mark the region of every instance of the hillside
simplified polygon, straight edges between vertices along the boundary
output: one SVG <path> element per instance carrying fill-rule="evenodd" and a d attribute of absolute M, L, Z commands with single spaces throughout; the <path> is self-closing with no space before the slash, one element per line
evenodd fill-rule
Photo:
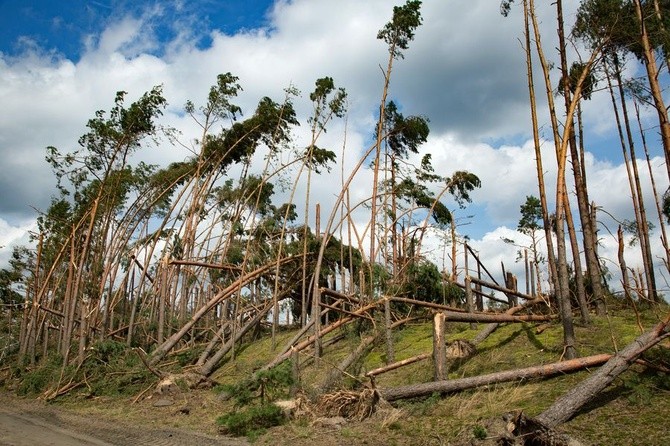
<path fill-rule="evenodd" d="M 583 371 L 550 379 L 492 385 L 458 393 L 377 405 L 377 412 L 364 419 L 339 420 L 319 413 L 327 399 L 315 404 L 319 386 L 331 370 L 360 343 L 361 336 L 351 324 L 332 333 L 330 338 L 337 341 L 329 346 L 326 339 L 322 358 L 316 361 L 307 354 L 301 355 L 299 397 L 304 403 L 299 416 L 283 425 L 267 429 L 251 429 L 247 436 L 257 444 L 306 445 L 469 444 L 470 439 L 488 437 L 492 419 L 513 411 L 522 411 L 531 418 L 545 409 L 561 395 L 586 378 L 591 371 Z M 5 366 L 2 374 L 5 390 L 22 395 L 24 403 L 33 398 L 51 399 L 48 407 L 52 410 L 71 412 L 138 425 L 193 430 L 212 435 L 218 434 L 217 417 L 232 413 L 242 413 L 258 405 L 260 393 L 251 391 L 244 402 L 240 396 L 241 383 L 248 382 L 252 373 L 274 358 L 271 337 L 261 330 L 247 337 L 233 360 L 228 360 L 212 377 L 217 384 L 212 389 L 189 389 L 182 381 L 162 395 L 155 394 L 157 379 L 140 362 L 136 353 L 125 348 L 91 351 L 90 358 L 79 370 L 61 369 L 48 361 L 24 371 Z M 670 342 L 666 340 L 645 354 L 648 364 L 636 364 L 561 429 L 586 444 L 631 444 L 631 432 L 635 432 L 635 445 L 664 445 L 667 420 L 670 410 L 670 374 Z M 477 353 L 468 360 L 449 362 L 449 379 L 478 375 L 559 361 L 562 353 L 562 329 L 558 322 L 510 324 L 499 328 L 478 346 Z M 576 326 L 579 353 L 583 356 L 599 353 L 613 353 L 627 344 L 662 317 L 662 309 L 648 310 L 637 314 L 632 309 L 610 305 L 608 317 L 595 317 L 591 326 Z M 396 361 L 432 351 L 432 323 L 417 321 L 395 331 Z M 432 381 L 433 367 L 430 358 L 377 376 L 375 382 L 377 389 Z M 336 387 L 358 391 L 370 383 L 362 377 L 365 372 L 385 364 L 383 345 L 375 345 L 363 360 L 348 370 L 348 377 Z M 163 372 L 187 372 L 201 347 L 176 352 L 157 367 Z M 268 399 L 284 399 L 289 390 L 284 374 L 265 375 L 263 396 Z M 472 340 L 481 328 L 470 329 L 469 324 L 447 323 L 447 343 L 459 339 Z M 295 330 L 284 330 L 277 337 L 279 348 L 295 334 Z M 75 385 L 68 390 L 65 378 L 57 385 L 63 371 Z M 53 398 L 55 388 L 64 389 L 63 395 Z M 225 396 L 232 386 L 236 389 L 233 395 Z M 288 361 L 279 369 L 289 370 Z"/>

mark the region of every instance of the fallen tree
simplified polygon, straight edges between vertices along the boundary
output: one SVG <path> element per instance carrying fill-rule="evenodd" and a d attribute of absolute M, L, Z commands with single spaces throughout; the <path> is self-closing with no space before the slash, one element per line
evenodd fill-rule
<path fill-rule="evenodd" d="M 536 417 L 539 422 L 549 427 L 553 427 L 568 421 L 581 408 L 616 379 L 622 373 L 628 369 L 633 362 L 644 352 L 658 343 L 665 338 L 670 336 L 669 328 L 670 320 L 670 314 L 665 320 L 640 336 L 611 358 L 595 373 L 561 397 L 546 410 Z"/>
<path fill-rule="evenodd" d="M 375 343 L 383 333 L 381 329 L 361 340 L 360 344 L 335 367 L 332 369 L 322 383 L 320 387 L 323 393 L 325 393 L 331 390 L 351 366 L 362 359 L 369 351 L 373 347 Z M 393 323 L 390 328 L 394 329 L 406 323 L 411 320 L 415 320 L 417 318 L 408 318 Z"/>
<path fill-rule="evenodd" d="M 262 371 L 268 370 L 278 365 L 284 361 L 290 358 L 293 350 L 300 351 L 310 346 L 314 341 L 315 335 L 311 335 L 306 339 L 298 343 L 293 344 L 284 350 L 284 352 L 279 354 L 271 361 L 260 369 Z M 320 330 L 318 336 L 323 336 L 342 326 L 355 320 L 355 316 L 346 316 L 341 319 L 332 323 Z M 355 315 L 361 315 L 372 309 L 376 308 L 380 303 L 373 303 L 350 312 Z M 300 332 L 304 334 L 304 331 Z"/>
<path fill-rule="evenodd" d="M 295 259 L 290 257 L 286 257 L 264 265 L 255 270 L 244 275 L 233 282 L 213 297 L 197 311 L 192 316 L 182 327 L 182 328 L 167 339 L 153 351 L 148 361 L 151 366 L 155 365 L 162 360 L 165 356 L 191 329 L 202 317 L 218 304 L 227 299 L 244 286 L 261 276 L 269 272 L 279 264 L 285 263 Z"/>
<path fill-rule="evenodd" d="M 477 322 L 496 323 L 519 322 L 545 322 L 556 318 L 556 316 L 550 315 L 521 315 L 517 316 L 509 314 L 475 313 L 465 313 L 446 311 L 444 312 L 447 322 Z"/>
<path fill-rule="evenodd" d="M 451 380 L 446 380 L 389 388 L 381 388 L 377 390 L 383 399 L 390 401 L 431 395 L 436 392 L 441 393 L 456 392 L 481 386 L 505 382 L 541 378 L 546 378 L 560 374 L 570 373 L 590 367 L 598 366 L 608 361 L 613 356 L 608 354 L 600 354 L 556 363 L 500 372 L 484 375 Z"/>
<path fill-rule="evenodd" d="M 484 340 L 498 328 L 500 324 L 499 322 L 492 322 L 483 328 L 475 337 L 471 342 L 476 346 Z M 541 303 L 545 303 L 545 299 L 542 297 L 538 297 L 534 299 L 529 301 L 528 301 L 523 304 L 510 308 L 502 314 L 509 315 L 513 315 L 531 306 Z"/>

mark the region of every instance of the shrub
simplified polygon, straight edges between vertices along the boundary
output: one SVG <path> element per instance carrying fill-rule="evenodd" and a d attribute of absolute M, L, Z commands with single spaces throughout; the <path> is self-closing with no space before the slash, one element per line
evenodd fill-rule
<path fill-rule="evenodd" d="M 255 437 L 268 428 L 282 424 L 286 420 L 281 409 L 273 404 L 265 404 L 250 407 L 245 410 L 232 412 L 218 417 L 217 422 L 221 427 L 222 433 L 230 434 L 236 436 L 251 436 Z"/>

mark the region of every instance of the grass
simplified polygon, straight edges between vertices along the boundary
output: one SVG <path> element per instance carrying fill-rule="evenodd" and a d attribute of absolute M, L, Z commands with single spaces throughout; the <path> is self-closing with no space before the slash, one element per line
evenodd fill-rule
<path fill-rule="evenodd" d="M 482 421 L 517 409 L 531 416 L 539 414 L 558 398 L 586 378 L 589 370 L 541 381 L 500 384 L 444 396 L 436 395 L 424 399 L 397 402 L 396 406 L 404 414 L 388 424 L 381 419 L 348 424 L 347 429 L 330 433 L 327 444 L 450 444 L 465 437 L 473 438 L 484 435 Z M 670 384 L 666 383 L 667 375 L 641 373 L 641 366 L 626 373 L 598 399 L 562 428 L 589 444 L 626 444 L 632 431 L 636 432 L 637 445 L 664 445 L 665 424 L 670 413 Z M 449 378 L 457 378 L 560 361 L 563 350 L 562 326 L 556 322 L 537 330 L 540 324 L 513 324 L 502 326 L 478 346 L 478 355 L 452 368 Z M 583 356 L 600 353 L 614 352 L 627 344 L 641 333 L 634 316 L 630 311 L 614 310 L 609 317 L 594 318 L 592 326 L 576 326 L 579 353 Z M 395 351 L 397 360 L 432 351 L 432 327 L 430 323 L 415 323 L 395 333 Z M 381 375 L 375 380 L 378 387 L 389 387 L 432 380 L 432 361 L 426 360 Z M 310 434 L 304 426 L 299 436 L 289 434 L 291 427 L 285 426 L 268 431 L 258 442 L 262 444 L 308 445 L 321 438 L 316 431 Z M 449 324 L 447 340 L 472 339 L 481 327 L 472 331 L 467 324 Z M 379 345 L 365 360 L 363 369 L 368 370 L 383 365 L 383 345 Z M 648 328 L 658 321 L 658 314 L 647 310 L 640 315 L 642 324 Z M 324 359 L 339 358 L 343 352 L 325 351 Z M 668 342 L 654 350 L 655 354 L 670 351 Z M 354 343 L 336 347 L 348 351 Z M 315 370 L 304 370 L 305 375 Z"/>
<path fill-rule="evenodd" d="M 167 423 L 173 427 L 217 433 L 217 422 L 230 425 L 247 423 L 249 427 L 242 432 L 257 444 L 301 446 L 306 445 L 355 445 L 452 444 L 465 438 L 474 439 L 485 435 L 487 420 L 513 410 L 521 410 L 529 416 L 538 415 L 563 394 L 586 378 L 590 372 L 584 371 L 541 381 L 499 384 L 458 393 L 397 402 L 394 409 L 383 411 L 362 422 L 349 422 L 341 428 L 315 425 L 306 417 L 273 427 L 263 425 L 273 417 L 260 411 L 261 421 L 245 419 L 262 404 L 255 393 L 243 404 L 233 398 L 221 400 L 216 389 L 185 392 L 175 397 L 176 406 L 154 409 L 150 400 L 132 404 L 142 390 L 151 387 L 152 380 L 149 375 L 138 381 L 129 373 L 115 375 L 115 370 L 133 370 L 135 358 L 113 344 L 99 347 L 95 364 L 109 375 L 102 381 L 93 381 L 95 368 L 84 369 L 94 395 L 86 386 L 55 401 L 62 407 L 94 416 L 109 417 L 126 422 Z M 633 431 L 638 445 L 665 444 L 665 426 L 670 415 L 670 379 L 667 375 L 636 365 L 561 428 L 589 444 L 627 444 Z M 478 353 L 468 360 L 451 364 L 449 378 L 465 377 L 559 361 L 562 354 L 562 329 L 559 323 L 543 324 L 504 324 L 478 346 Z M 614 308 L 609 317 L 595 318 L 590 326 L 575 325 L 579 354 L 613 353 L 627 344 L 640 334 L 637 318 L 630 310 Z M 264 335 L 237 349 L 235 362 L 227 359 L 212 378 L 224 388 L 247 381 L 252 374 L 276 356 L 269 334 Z M 321 359 L 315 360 L 307 353 L 301 353 L 301 387 L 306 395 L 316 395 L 316 388 L 335 365 L 360 343 L 361 335 L 348 327 L 342 340 L 325 348 Z M 432 326 L 430 322 L 414 323 L 393 332 L 396 361 L 432 351 Z M 377 376 L 376 387 L 391 387 L 430 381 L 433 374 L 432 361 L 428 359 Z M 384 345 L 382 340 L 358 366 L 358 376 L 385 364 Z M 484 325 L 472 330 L 468 324 L 448 323 L 447 342 L 459 339 L 471 340 Z M 670 342 L 666 341 L 645 356 L 659 364 L 670 364 Z M 31 379 L 24 375 L 22 381 L 27 393 L 35 395 L 45 386 L 36 368 Z M 659 313 L 647 310 L 640 314 L 640 321 L 646 330 L 659 320 Z M 277 333 L 276 348 L 280 350 L 296 331 L 287 330 Z M 42 372 L 51 379 L 61 371 L 56 361 Z M 348 378 L 344 384 L 355 388 L 369 383 L 368 379 Z M 270 397 L 284 397 L 286 389 L 282 380 Z M 191 408 L 190 416 L 176 415 L 176 410 L 183 406 Z M 183 353 L 175 359 L 183 362 L 188 355 Z M 121 377 L 128 382 L 115 383 Z"/>

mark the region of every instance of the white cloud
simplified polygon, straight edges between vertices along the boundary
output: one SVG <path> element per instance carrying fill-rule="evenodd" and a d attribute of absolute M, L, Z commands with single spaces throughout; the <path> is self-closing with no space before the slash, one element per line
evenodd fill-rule
<path fill-rule="evenodd" d="M 0 168 L 0 185 L 4 193 L 0 206 L 1 230 L 13 233 L 27 229 L 20 221 L 33 214 L 29 206 L 47 207 L 55 182 L 43 160 L 45 146 L 53 145 L 67 151 L 73 148 L 96 109 L 110 109 L 116 90 L 127 90 L 129 101 L 160 83 L 170 104 L 163 122 L 182 130 L 181 141 L 187 145 L 201 134 L 199 128 L 180 111 L 188 98 L 201 105 L 218 73 L 229 71 L 238 76 L 244 89 L 237 101 L 249 117 L 262 95 L 281 101 L 286 87 L 293 84 L 303 92 L 295 104 L 304 125 L 296 131 L 298 146 L 304 146 L 309 137 L 305 119 L 311 108 L 308 97 L 316 79 L 328 75 L 348 91 L 350 108 L 347 127 L 335 122 L 319 144 L 340 154 L 346 130 L 345 177 L 351 171 L 370 139 L 382 86 L 382 70 L 388 60 L 385 45 L 376 39 L 377 32 L 391 16 L 391 6 L 386 0 L 360 1 L 295 0 L 277 2 L 268 17 L 269 28 L 245 30 L 233 35 L 210 29 L 211 47 L 198 47 L 194 21 L 175 21 L 175 40 L 160 43 L 153 25 L 167 12 L 158 7 L 138 16 L 122 16 L 97 35 L 91 35 L 79 60 L 73 61 L 30 44 L 22 55 L 15 57 L 0 56 L 0 99 L 6 112 L 0 115 L 0 153 L 5 161 Z M 422 114 L 431 120 L 432 135 L 424 150 L 432 153 L 436 172 L 447 177 L 457 170 L 468 170 L 480 176 L 483 187 L 472 194 L 476 206 L 462 213 L 478 212 L 474 219 L 485 234 L 473 241 L 493 266 L 503 259 L 510 264 L 514 249 L 500 241 L 500 237 L 513 231 L 526 195 L 538 195 L 533 145 L 529 140 L 530 119 L 523 53 L 520 43 L 522 22 L 517 9 L 507 19 L 500 16 L 497 4 L 482 0 L 470 2 L 424 2 L 424 22 L 402 60 L 396 61 L 389 96 L 400 103 L 405 114 Z M 626 176 L 617 151 L 604 154 L 587 146 L 587 172 L 592 200 L 621 219 L 632 219 Z M 609 97 L 603 93 L 584 105 L 584 120 L 594 142 L 612 130 Z M 322 227 L 341 184 L 340 166 L 314 181 L 311 203 L 322 203 Z M 190 154 L 184 147 L 163 147 L 148 150 L 142 157 L 150 162 L 163 163 L 179 160 Z M 545 49 L 550 53 L 555 48 L 554 9 L 538 5 Z M 553 143 L 543 142 L 542 151 L 550 203 L 556 180 Z M 354 204 L 370 196 L 371 173 L 365 168 L 352 182 L 351 199 Z M 668 186 L 661 158 L 652 162 L 660 190 Z M 539 93 L 541 126 L 549 121 L 542 110 L 543 96 Z M 650 190 L 645 166 L 641 166 L 642 180 L 646 191 Z M 355 216 L 359 229 L 364 228 L 366 216 L 360 212 Z M 305 186 L 301 183 L 295 201 L 304 200 Z M 567 5 L 566 17 L 573 17 L 575 5 Z M 655 147 L 657 140 L 650 136 L 648 143 Z M 508 141 L 505 146 L 490 141 Z"/>

